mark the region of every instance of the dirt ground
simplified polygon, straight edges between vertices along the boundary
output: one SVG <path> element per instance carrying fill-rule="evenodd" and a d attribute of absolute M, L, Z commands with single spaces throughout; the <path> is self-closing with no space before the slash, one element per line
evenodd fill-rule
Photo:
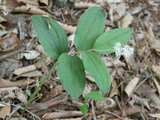
<path fill-rule="evenodd" d="M 160 0 L 0 0 L 0 120 L 54 120 L 52 119 L 61 120 L 160 120 Z M 27 101 L 39 84 L 42 79 L 54 64 L 56 60 L 48 57 L 37 38 L 31 22 L 31 16 L 36 14 L 49 16 L 56 20 L 63 28 L 67 33 L 70 46 L 70 49 L 74 48 L 73 41 L 73 36 L 77 26 L 80 17 L 86 9 L 93 6 L 99 6 L 106 10 L 106 24 L 105 31 L 117 28 L 133 28 L 132 39 L 127 43 L 134 48 L 134 54 L 128 58 L 121 56 L 120 60 L 114 54 L 105 55 L 101 56 L 109 70 L 111 75 L 112 84 L 109 91 L 105 96 L 107 101 L 100 101 L 88 100 L 88 112 L 87 116 L 84 116 L 77 107 L 84 102 L 84 96 L 89 92 L 94 90 L 99 91 L 99 90 L 92 77 L 87 72 L 87 80 L 86 87 L 82 95 L 78 99 L 73 100 L 64 89 L 57 74 L 57 69 L 52 73 L 51 77 L 47 80 L 38 93 L 34 98 L 26 111 L 22 112 Z"/>

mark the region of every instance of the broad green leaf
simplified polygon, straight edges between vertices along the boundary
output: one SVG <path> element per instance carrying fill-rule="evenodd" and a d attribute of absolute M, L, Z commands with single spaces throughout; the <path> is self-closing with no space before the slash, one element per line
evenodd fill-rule
<path fill-rule="evenodd" d="M 77 29 L 75 33 L 75 37 L 74 42 L 77 49 L 77 50 L 81 51 L 82 50 L 88 50 L 92 48 L 95 41 L 104 31 L 105 23 L 105 14 L 106 14 L 104 10 L 104 9 L 97 7 L 92 7 L 90 8 L 84 13 L 80 19 L 80 21 L 79 21 Z"/>
<path fill-rule="evenodd" d="M 67 36 L 65 32 L 62 28 L 56 21 L 49 17 L 44 17 L 40 15 L 33 15 L 32 18 L 32 23 L 35 30 L 38 38 L 45 51 L 49 56 L 53 58 L 57 58 L 63 53 L 67 52 L 68 50 L 68 41 Z"/>
<path fill-rule="evenodd" d="M 99 56 L 92 52 L 83 52 L 81 53 L 82 57 L 82 60 L 85 68 L 91 75 L 95 80 L 95 81 L 102 93 L 103 94 L 105 94 L 108 90 L 110 87 L 111 82 L 110 77 L 110 75 L 106 67 L 106 66 Z"/>
<path fill-rule="evenodd" d="M 116 29 L 103 33 L 100 37 L 99 36 L 95 42 L 94 47 L 93 45 L 93 50 L 98 53 L 104 54 L 108 54 L 114 52 L 114 47 L 116 42 L 122 43 L 120 44 L 123 46 L 129 41 L 131 37 L 132 29 L 128 28 L 118 28 L 120 29 Z"/>
<path fill-rule="evenodd" d="M 93 91 L 89 93 L 84 97 L 87 98 L 99 101 L 105 100 L 105 99 L 99 92 Z"/>
<path fill-rule="evenodd" d="M 87 101 L 85 100 L 83 105 L 78 107 L 81 111 L 83 114 L 84 115 L 86 116 L 87 112 Z"/>
<path fill-rule="evenodd" d="M 59 57 L 58 62 L 58 74 L 60 78 L 60 80 L 67 92 L 71 95 L 73 99 L 75 99 L 81 95 L 84 89 L 85 85 L 85 80 L 86 80 L 84 68 L 83 64 L 79 57 L 75 56 L 69 56 L 65 54 L 63 54 Z"/>

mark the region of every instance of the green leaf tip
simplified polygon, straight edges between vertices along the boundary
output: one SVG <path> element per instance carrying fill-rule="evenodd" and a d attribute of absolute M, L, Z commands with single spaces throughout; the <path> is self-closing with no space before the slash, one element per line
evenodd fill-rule
<path fill-rule="evenodd" d="M 75 37 L 74 42 L 76 47 L 78 51 L 88 50 L 92 48 L 95 41 L 104 31 L 105 23 L 105 17 L 106 15 L 105 10 L 99 7 L 90 7 L 90 8 L 86 10 L 84 14 L 82 15 L 78 24 L 77 29 L 75 33 Z"/>
<path fill-rule="evenodd" d="M 54 20 L 52 18 L 48 17 L 44 17 L 40 15 L 33 15 L 32 18 L 32 23 L 36 33 L 39 40 L 39 41 L 47 54 L 51 57 L 53 58 L 57 58 L 63 53 L 67 52 L 68 50 L 68 39 L 66 34 L 62 27 Z"/>
<path fill-rule="evenodd" d="M 103 97 L 100 93 L 96 91 L 93 91 L 89 93 L 85 96 L 86 100 L 87 98 L 95 100 L 100 101 L 106 100 L 107 99 Z"/>

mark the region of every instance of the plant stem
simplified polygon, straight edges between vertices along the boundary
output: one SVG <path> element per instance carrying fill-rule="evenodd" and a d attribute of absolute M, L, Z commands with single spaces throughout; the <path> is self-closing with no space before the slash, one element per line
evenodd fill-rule
<path fill-rule="evenodd" d="M 35 96 L 38 92 L 41 87 L 50 76 L 52 72 L 53 72 L 56 67 L 58 62 L 57 61 L 47 74 L 42 80 L 39 85 L 31 96 L 24 108 L 23 112 L 25 112 L 25 111 L 29 105 L 32 101 Z"/>

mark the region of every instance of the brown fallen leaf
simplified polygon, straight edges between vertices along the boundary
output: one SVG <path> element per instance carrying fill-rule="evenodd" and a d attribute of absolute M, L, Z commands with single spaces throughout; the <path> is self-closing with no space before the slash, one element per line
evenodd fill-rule
<path fill-rule="evenodd" d="M 152 71 L 156 73 L 157 77 L 160 78 L 160 66 L 158 65 L 152 65 Z"/>
<path fill-rule="evenodd" d="M 16 28 L 8 30 L 0 30 L 0 37 L 7 35 L 10 36 L 11 33 L 15 33 L 18 34 L 18 29 Z"/>
<path fill-rule="evenodd" d="M 27 13 L 41 15 L 46 15 L 52 17 L 54 16 L 45 11 L 41 9 L 36 6 L 28 5 L 27 5 L 25 6 L 16 7 L 13 11 L 14 12 L 18 12 Z"/>
<path fill-rule="evenodd" d="M 151 25 L 150 24 L 152 23 L 149 23 L 148 33 L 147 36 L 148 34 L 149 43 L 151 47 L 152 48 L 156 50 L 158 52 L 160 52 L 160 41 L 156 39 L 156 38 Z"/>
<path fill-rule="evenodd" d="M 126 66 L 124 62 L 120 61 L 118 58 L 116 59 L 111 58 L 107 57 L 102 57 L 102 59 L 108 68 L 109 67 L 115 67 L 113 66 L 120 67 L 125 67 Z"/>
<path fill-rule="evenodd" d="M 148 114 L 148 115 L 153 118 L 160 119 L 160 113 L 155 114 L 151 113 Z"/>
<path fill-rule="evenodd" d="M 20 3 L 32 5 L 38 6 L 39 5 L 37 0 L 15 0 L 19 3 Z"/>
<path fill-rule="evenodd" d="M 25 48 L 22 44 L 22 42 L 20 42 L 18 46 L 8 51 L 9 50 L 2 52 L 0 52 L 0 61 L 1 61 L 12 56 L 24 51 L 25 49 Z M 21 45 L 21 46 L 20 47 L 20 45 Z M 19 47 L 19 48 L 18 49 L 18 47 Z"/>
<path fill-rule="evenodd" d="M 135 113 L 148 112 L 147 110 L 143 108 L 138 106 L 133 106 L 135 107 L 130 107 L 125 110 L 125 112 L 127 116 L 137 114 Z M 100 120 L 102 120 L 102 118 L 106 120 L 108 120 L 110 118 L 114 118 L 114 116 L 115 115 L 111 114 L 106 113 L 106 114 L 102 116 L 100 115 L 99 115 L 96 117 Z M 122 112 L 120 111 L 114 111 L 114 114 L 121 116 L 122 114 Z"/>
<path fill-rule="evenodd" d="M 141 98 L 134 94 L 132 96 L 132 101 L 136 104 L 142 105 L 145 106 L 149 111 L 151 109 L 149 105 L 149 101 L 151 101 L 149 99 Z"/>
<path fill-rule="evenodd" d="M 131 13 L 128 13 L 122 20 L 121 22 L 122 28 L 128 28 L 128 27 L 131 23 L 133 19 L 133 15 L 132 17 Z"/>
<path fill-rule="evenodd" d="M 159 83 L 155 77 L 152 77 L 153 80 L 157 89 L 159 95 L 160 97 L 160 87 Z"/>
<path fill-rule="evenodd" d="M 4 119 L 8 116 L 10 115 L 11 110 L 11 106 L 10 105 L 6 105 L 0 108 L 0 118 Z"/>
<path fill-rule="evenodd" d="M 119 95 L 119 92 L 117 83 L 115 79 L 113 78 L 115 77 L 117 73 L 115 69 L 111 74 L 111 86 L 109 94 L 109 98 L 110 96 L 111 98 L 116 95 Z"/>
<path fill-rule="evenodd" d="M 46 111 L 52 108 L 54 107 L 52 106 L 55 106 L 65 102 L 68 100 L 68 95 L 67 94 L 63 94 L 63 92 L 60 96 L 56 97 L 53 99 L 48 100 L 45 102 L 41 104 L 43 104 L 47 107 L 46 108 L 45 110 L 38 109 L 40 108 L 37 109 L 37 104 L 36 106 L 37 103 L 30 104 L 28 108 L 29 110 L 30 108 L 31 112 L 40 114 L 44 112 L 46 113 Z"/>
<path fill-rule="evenodd" d="M 18 41 L 19 41 L 19 40 L 16 33 L 11 33 L 9 37 L 4 38 L 0 39 L 0 47 L 4 50 L 8 48 L 14 44 Z"/>
<path fill-rule="evenodd" d="M 63 91 L 64 90 L 62 85 L 56 85 L 56 87 L 49 92 L 46 96 L 46 98 L 45 96 L 42 100 L 42 102 L 45 102 L 61 94 Z"/>
<path fill-rule="evenodd" d="M 156 94 L 152 92 L 152 88 L 148 85 L 142 84 L 136 91 L 136 93 L 141 94 L 143 94 L 147 99 L 151 100 L 150 105 L 151 106 L 160 110 L 160 99 Z"/>
<path fill-rule="evenodd" d="M 137 61 L 135 60 L 135 56 L 132 54 L 128 56 L 124 56 L 128 66 L 129 67 L 138 72 L 139 71 L 139 67 Z"/>
<path fill-rule="evenodd" d="M 5 80 L 0 78 L 0 88 L 14 87 L 21 87 L 25 86 L 34 82 L 36 80 L 31 79 L 18 81 L 16 82 L 12 82 L 8 80 Z"/>
<path fill-rule="evenodd" d="M 83 120 L 81 116 L 80 118 L 73 118 L 61 119 L 54 119 L 57 120 Z"/>
<path fill-rule="evenodd" d="M 8 21 L 6 19 L 1 16 L 0 17 L 0 23 L 3 22 Z"/>
<path fill-rule="evenodd" d="M 98 4 L 86 2 L 77 2 L 79 3 L 75 2 L 74 4 L 74 8 L 78 9 L 82 9 L 91 7 L 96 6 L 100 6 Z"/>
<path fill-rule="evenodd" d="M 113 108 L 117 107 L 117 104 L 115 100 L 111 98 L 108 98 L 104 101 L 95 101 L 96 105 L 96 108 L 101 111 L 104 110 L 102 111 L 109 109 L 110 108 L 115 109 Z"/>
<path fill-rule="evenodd" d="M 75 33 L 75 32 L 77 28 L 77 27 L 65 24 L 61 23 L 57 21 L 62 27 L 65 31 L 71 34 Z"/>
<path fill-rule="evenodd" d="M 136 87 L 140 79 L 139 77 L 135 77 L 131 80 L 130 81 L 126 87 L 125 86 L 125 91 L 129 98 L 130 95 L 131 97 L 131 95 Z"/>
<path fill-rule="evenodd" d="M 36 70 L 37 71 L 33 71 L 23 74 L 19 75 L 21 76 L 26 77 L 39 77 L 43 75 L 40 71 Z"/>
<path fill-rule="evenodd" d="M 59 118 L 65 118 L 74 117 L 78 117 L 83 116 L 82 112 L 78 111 L 60 111 L 62 112 L 57 112 L 47 113 L 43 115 L 42 119 L 45 120 L 49 120 Z"/>
<path fill-rule="evenodd" d="M 49 1 L 47 0 L 40 0 L 40 3 L 42 3 L 46 5 L 47 7 L 49 3 Z"/>

